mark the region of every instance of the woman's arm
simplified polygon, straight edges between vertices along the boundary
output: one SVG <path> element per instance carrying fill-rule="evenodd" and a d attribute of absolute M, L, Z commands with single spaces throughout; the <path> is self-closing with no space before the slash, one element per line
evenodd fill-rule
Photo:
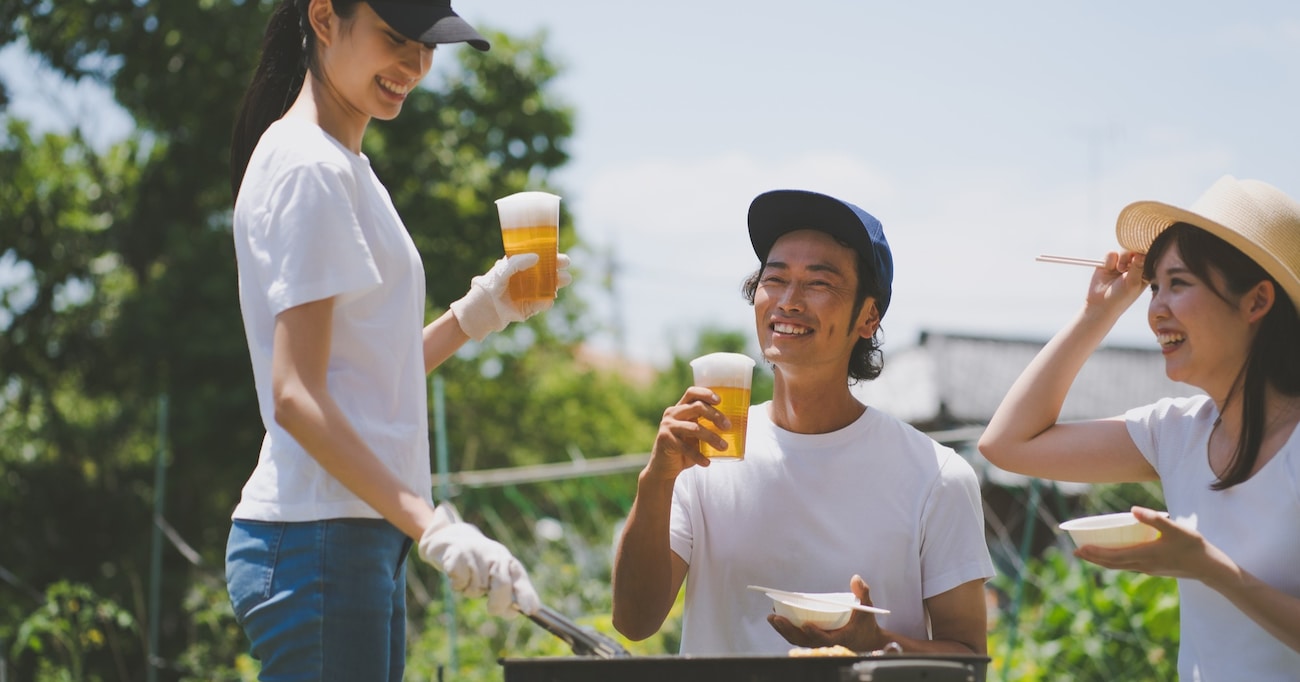
<path fill-rule="evenodd" d="M 426 326 L 423 331 L 423 348 L 425 368 L 426 373 L 430 373 L 450 357 L 470 339 L 469 335 L 463 330 L 459 322 L 451 311 L 447 311 L 433 322 Z"/>
<path fill-rule="evenodd" d="M 398 479 L 375 455 L 357 433 L 328 391 L 327 372 L 331 342 L 330 335 L 334 299 L 322 299 L 291 308 L 277 315 L 274 332 L 272 363 L 272 386 L 275 420 L 331 475 L 409 537 L 418 540 L 434 520 L 434 511 L 427 501 Z"/>
<path fill-rule="evenodd" d="M 1215 558 L 1215 568 L 1201 578 L 1202 582 L 1224 596 L 1246 615 L 1284 644 L 1295 651 L 1300 652 L 1300 598 L 1274 588 L 1243 569 L 1220 551 L 1207 543 L 1207 547 Z"/>
<path fill-rule="evenodd" d="M 1130 438 L 1122 418 L 1062 424 L 1057 422 L 1067 394 L 1079 371 L 1126 309 L 1138 298 L 1144 287 L 1141 255 L 1112 253 L 1107 256 L 1107 267 L 1095 270 L 1085 306 L 1078 316 L 1044 347 L 1016 381 L 999 406 L 979 442 L 980 452 L 992 463 L 1007 470 L 1038 477 L 1085 482 L 1108 482 L 1154 480 L 1157 476 Z"/>

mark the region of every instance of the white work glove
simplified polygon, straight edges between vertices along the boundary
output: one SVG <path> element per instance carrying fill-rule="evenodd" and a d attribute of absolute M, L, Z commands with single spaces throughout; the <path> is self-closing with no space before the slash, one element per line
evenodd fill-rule
<path fill-rule="evenodd" d="M 539 598 L 529 579 L 524 567 L 505 546 L 484 536 L 477 527 L 462 521 L 452 504 L 444 502 L 435 509 L 434 522 L 424 531 L 418 546 L 420 557 L 447 575 L 454 591 L 468 597 L 487 595 L 487 607 L 490 614 L 500 616 L 509 613 L 512 603 L 524 614 L 535 614 L 541 606 Z"/>
<path fill-rule="evenodd" d="M 464 332 L 477 342 L 491 333 L 502 330 L 511 322 L 519 322 L 550 308 L 554 300 L 530 301 L 519 303 L 512 300 L 508 291 L 509 280 L 516 273 L 536 265 L 539 259 L 538 254 L 525 253 L 499 259 L 489 271 L 472 279 L 469 292 L 449 306 Z M 570 259 L 566 254 L 557 254 L 557 290 L 571 283 L 572 277 L 568 270 Z"/>

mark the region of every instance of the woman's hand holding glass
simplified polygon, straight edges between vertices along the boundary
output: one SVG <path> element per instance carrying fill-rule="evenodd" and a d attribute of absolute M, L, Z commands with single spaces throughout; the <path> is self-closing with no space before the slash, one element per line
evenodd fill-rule
<path fill-rule="evenodd" d="M 531 301 L 514 301 L 508 291 L 510 279 L 513 275 L 536 265 L 540 257 L 530 252 L 499 259 L 489 271 L 472 279 L 469 293 L 449 306 L 464 332 L 474 340 L 481 340 L 491 333 L 503 330 L 510 323 L 523 321 L 551 307 L 554 299 Z M 558 254 L 556 260 L 557 271 L 556 280 L 557 289 L 572 283 L 572 275 L 567 271 L 571 261 L 566 254 Z"/>

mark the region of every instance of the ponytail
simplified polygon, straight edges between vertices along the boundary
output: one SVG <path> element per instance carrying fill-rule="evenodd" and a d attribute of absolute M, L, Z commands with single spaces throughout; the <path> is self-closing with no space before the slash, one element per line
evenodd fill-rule
<path fill-rule="evenodd" d="M 282 0 L 273 11 L 262 42 L 260 61 L 242 102 L 233 132 L 230 157 L 232 197 L 236 198 L 253 151 L 264 131 L 287 111 L 301 89 L 308 64 L 308 56 L 315 43 L 315 35 L 309 28 L 306 20 L 307 0 Z"/>

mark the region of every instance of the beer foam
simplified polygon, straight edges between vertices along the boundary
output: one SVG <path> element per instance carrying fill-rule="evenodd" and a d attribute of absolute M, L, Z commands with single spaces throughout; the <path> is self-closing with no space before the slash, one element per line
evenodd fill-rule
<path fill-rule="evenodd" d="M 690 362 L 694 375 L 695 384 L 701 386 L 750 388 L 755 361 L 746 355 L 735 353 L 720 353 L 709 354 L 696 358 Z"/>
<path fill-rule="evenodd" d="M 500 222 L 503 229 L 548 225 L 558 225 L 560 197 L 549 193 L 537 191 L 523 191 L 496 200 Z"/>

